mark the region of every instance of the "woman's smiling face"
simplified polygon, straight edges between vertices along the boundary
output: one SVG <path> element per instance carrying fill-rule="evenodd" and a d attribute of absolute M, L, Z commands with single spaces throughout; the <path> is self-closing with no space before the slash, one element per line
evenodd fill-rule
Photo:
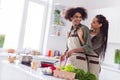
<path fill-rule="evenodd" d="M 98 18 L 94 17 L 96 18 L 93 18 L 91 25 L 91 28 L 96 29 L 101 27 L 103 25 L 98 22 Z"/>
<path fill-rule="evenodd" d="M 74 26 L 75 24 L 75 26 L 78 25 L 79 25 L 82 19 L 82 15 L 78 12 L 76 13 L 75 13 L 71 19 Z"/>

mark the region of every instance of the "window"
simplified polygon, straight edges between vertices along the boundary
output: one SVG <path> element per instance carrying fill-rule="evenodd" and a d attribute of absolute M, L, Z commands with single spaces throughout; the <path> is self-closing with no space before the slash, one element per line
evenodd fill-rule
<path fill-rule="evenodd" d="M 24 4 L 24 0 L 2 0 L 0 12 L 0 34 L 5 34 L 5 40 L 3 49 L 4 48 L 15 48 L 16 50 L 17 46 L 19 37 L 19 35 L 21 24 L 22 17 Z"/>
<path fill-rule="evenodd" d="M 19 41 L 20 43 L 18 49 L 24 48 L 28 48 L 38 50 L 41 52 L 42 52 L 44 43 L 44 38 L 45 34 L 46 24 L 47 20 L 46 20 L 48 13 L 47 15 L 48 8 L 48 4 L 49 2 L 41 0 L 29 0 L 29 2 L 26 2 L 24 13 L 23 18 L 24 23 L 23 21 L 22 25 L 23 24 L 21 31 L 22 29 L 21 37 L 19 38 L 22 38 L 23 41 L 20 40 L 22 39 L 18 39 L 21 41 Z M 24 38 L 23 36 L 24 34 Z"/>
<path fill-rule="evenodd" d="M 44 26 L 45 27 L 44 25 L 43 27 L 43 22 L 45 6 L 43 5 L 41 5 L 37 3 L 33 2 L 29 2 L 28 12 L 27 16 L 27 20 L 26 24 L 25 33 L 24 43 L 23 47 L 25 48 L 26 47 L 30 47 L 31 49 L 35 49 L 39 50 L 41 44 L 42 45 L 40 42 L 42 41 L 41 37 L 42 38 L 41 34 L 42 35 L 41 33 Z"/>
<path fill-rule="evenodd" d="M 0 33 L 5 34 L 5 42 L 4 47 L 5 49 L 9 48 L 13 48 L 19 50 L 23 49 L 24 48 L 29 48 L 37 50 L 42 51 L 44 40 L 46 27 L 48 12 L 47 14 L 49 4 L 49 0 L 9 0 L 3 0 L 2 3 L 3 6 L 0 6 L 3 8 L 0 11 L 0 22 L 1 20 L 0 27 Z"/>

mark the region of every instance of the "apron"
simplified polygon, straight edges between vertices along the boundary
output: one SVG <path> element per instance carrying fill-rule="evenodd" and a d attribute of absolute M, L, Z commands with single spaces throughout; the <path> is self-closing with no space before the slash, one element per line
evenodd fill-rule
<path fill-rule="evenodd" d="M 99 58 L 98 54 L 93 51 L 92 50 L 91 54 L 88 54 L 86 55 L 88 60 L 88 71 L 92 73 L 98 78 L 99 76 L 100 71 L 101 67 L 100 68 Z"/>
<path fill-rule="evenodd" d="M 86 55 L 83 53 L 73 53 L 68 59 L 67 64 L 70 64 L 77 68 L 84 70 L 86 73 L 88 70 L 88 65 Z M 78 35 L 73 35 L 68 37 L 68 42 L 67 40 L 68 44 L 67 42 L 68 50 L 68 51 L 73 49 L 76 48 L 80 48 L 81 46 L 81 45 Z"/>
<path fill-rule="evenodd" d="M 97 35 L 98 41 L 95 37 L 93 42 L 93 37 L 97 36 L 95 35 L 91 35 L 92 42 L 93 44 L 93 51 L 89 54 L 86 55 L 88 60 L 88 71 L 92 73 L 98 78 L 99 78 L 100 71 L 101 69 L 99 57 L 99 53 L 102 51 L 100 49 L 96 49 L 98 50 L 94 49 L 94 48 L 98 48 L 99 44 L 103 44 L 101 43 L 102 37 L 102 35 L 100 34 Z M 96 44 L 96 42 L 97 42 L 97 43 Z"/>

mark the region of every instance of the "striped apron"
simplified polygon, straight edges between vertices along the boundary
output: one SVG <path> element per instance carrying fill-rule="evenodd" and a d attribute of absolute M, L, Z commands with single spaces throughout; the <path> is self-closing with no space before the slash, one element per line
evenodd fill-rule
<path fill-rule="evenodd" d="M 96 74 L 97 79 L 99 77 L 100 69 L 101 69 L 100 66 L 99 62 L 99 58 L 98 54 L 93 51 L 92 52 L 91 54 L 87 54 L 88 64 L 88 71 L 94 74 L 95 76 Z"/>
<path fill-rule="evenodd" d="M 82 69 L 86 72 L 88 71 L 88 65 L 86 57 L 87 56 L 83 53 L 73 53 L 68 59 L 67 64 L 70 64 L 77 68 Z M 68 38 L 68 42 L 67 40 L 68 44 L 67 42 L 68 47 L 68 51 L 76 48 L 80 48 L 81 46 L 80 41 L 78 35 L 70 35 Z"/>

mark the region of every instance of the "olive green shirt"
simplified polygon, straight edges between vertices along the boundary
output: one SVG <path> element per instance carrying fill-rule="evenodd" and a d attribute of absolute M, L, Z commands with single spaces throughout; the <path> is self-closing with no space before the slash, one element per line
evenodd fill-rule
<path fill-rule="evenodd" d="M 85 54 L 87 54 L 91 53 L 92 49 L 92 45 L 91 40 L 89 29 L 88 27 L 82 24 L 81 24 L 79 25 L 78 25 L 76 30 L 74 30 L 74 33 L 77 34 L 77 30 L 80 29 L 82 29 L 83 33 L 83 36 L 84 44 L 83 46 L 80 40 L 79 39 L 80 43 L 82 49 L 83 47 Z M 73 27 L 72 26 L 70 34 L 73 30 Z M 68 45 L 66 51 L 70 50 L 69 49 Z M 69 34 L 69 36 L 70 36 L 70 35 Z"/>
<path fill-rule="evenodd" d="M 87 54 L 91 53 L 92 49 L 92 45 L 91 40 L 89 29 L 88 27 L 82 24 L 81 25 L 80 29 L 81 28 L 83 32 L 83 39 L 85 43 L 82 47 L 84 50 L 86 54 Z"/>
<path fill-rule="evenodd" d="M 91 41 L 92 41 L 92 47 L 93 51 L 95 51 L 99 56 L 101 52 L 101 48 L 103 43 L 103 37 L 101 33 L 98 33 L 97 35 L 93 37 Z"/>

